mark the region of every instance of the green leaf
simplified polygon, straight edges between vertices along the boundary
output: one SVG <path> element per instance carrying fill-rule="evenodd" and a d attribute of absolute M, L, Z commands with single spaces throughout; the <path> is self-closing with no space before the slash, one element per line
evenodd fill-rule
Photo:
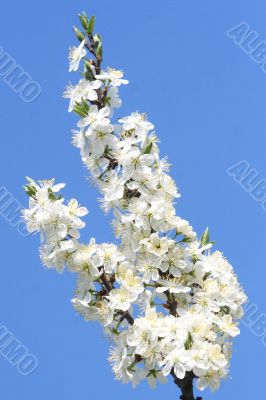
<path fill-rule="evenodd" d="M 82 25 L 86 33 L 89 35 L 93 34 L 93 31 L 95 22 L 95 18 L 93 15 L 89 20 L 85 12 L 84 12 L 78 16 Z"/>
<path fill-rule="evenodd" d="M 32 188 L 34 187 L 27 186 L 23 186 L 24 190 L 29 197 L 34 197 L 36 193 L 36 189 Z"/>
<path fill-rule="evenodd" d="M 84 117 L 88 116 L 89 106 L 87 102 L 83 100 L 83 102 L 81 103 L 76 103 L 75 107 L 74 108 L 74 112 L 76 112 L 79 116 Z"/>
<path fill-rule="evenodd" d="M 84 61 L 85 71 L 84 73 L 85 79 L 90 81 L 95 79 L 92 68 L 91 63 L 86 60 Z"/>
<path fill-rule="evenodd" d="M 144 150 L 142 154 L 150 154 L 153 144 L 151 141 L 151 144 L 150 142 Z"/>
<path fill-rule="evenodd" d="M 56 195 L 52 190 L 53 189 L 49 188 L 48 187 L 49 199 L 54 202 L 55 201 L 62 199 L 62 194 L 60 194 Z"/>
<path fill-rule="evenodd" d="M 81 13 L 83 14 L 79 14 L 79 18 L 82 25 L 85 31 L 87 31 L 89 25 L 89 21 L 87 16 L 85 12 Z"/>
<path fill-rule="evenodd" d="M 191 242 L 192 238 L 191 240 L 191 237 L 185 237 L 181 240 L 180 241 L 180 242 L 187 243 Z"/>
<path fill-rule="evenodd" d="M 75 26 L 73 27 L 74 31 L 74 32 L 78 40 L 81 42 L 86 39 L 86 38 L 83 32 L 82 32 L 77 28 Z"/>
<path fill-rule="evenodd" d="M 26 177 L 26 178 L 29 183 L 28 185 L 23 186 L 23 188 L 26 193 L 29 197 L 33 197 L 34 198 L 37 192 L 37 190 L 34 185 L 36 183 L 30 178 Z"/>
<path fill-rule="evenodd" d="M 96 56 L 98 57 L 102 57 L 102 40 L 99 34 L 95 34 L 93 38 L 95 43 L 95 48 Z"/>
<path fill-rule="evenodd" d="M 110 331 L 115 335 L 119 336 L 120 334 L 120 332 L 115 328 L 111 328 Z"/>
<path fill-rule="evenodd" d="M 92 16 L 89 22 L 88 29 L 88 33 L 93 34 L 94 27 L 95 23 L 95 18 L 96 17 Z"/>
<path fill-rule="evenodd" d="M 204 246 L 210 243 L 209 231 L 208 226 L 205 231 L 201 237 L 201 245 Z"/>
<path fill-rule="evenodd" d="M 190 332 L 188 332 L 188 336 L 184 345 L 186 350 L 190 350 L 192 348 L 193 340 L 192 336 Z"/>
<path fill-rule="evenodd" d="M 98 57 L 102 57 L 102 43 L 100 42 L 97 47 L 96 52 L 96 56 Z"/>
<path fill-rule="evenodd" d="M 211 276 L 211 272 L 209 272 L 205 273 L 205 275 L 203 277 L 204 282 L 207 278 Z"/>
<path fill-rule="evenodd" d="M 49 188 L 48 191 L 49 195 L 49 199 L 52 201 L 56 201 L 57 199 L 57 198 L 53 191 Z"/>

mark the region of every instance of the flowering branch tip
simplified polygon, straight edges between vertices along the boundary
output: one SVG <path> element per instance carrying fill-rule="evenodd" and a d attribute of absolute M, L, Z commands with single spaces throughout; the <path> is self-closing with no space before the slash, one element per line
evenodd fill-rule
<path fill-rule="evenodd" d="M 135 112 L 114 122 L 114 113 L 122 104 L 118 88 L 129 83 L 122 71 L 110 67 L 102 68 L 103 46 L 101 36 L 95 32 L 95 18 L 82 13 L 79 17 L 82 29 L 73 28 L 79 44 L 69 49 L 69 72 L 81 71 L 82 78 L 76 83 L 67 85 L 64 95 L 69 101 L 69 110 L 78 116 L 77 127 L 73 133 L 73 145 L 79 149 L 82 161 L 90 173 L 91 180 L 98 188 L 101 194 L 100 204 L 105 213 L 113 211 L 114 218 L 112 223 L 118 244 L 106 243 L 98 244 L 94 238 L 83 244 L 80 240 L 80 232 L 85 226 L 83 219 L 89 212 L 74 199 L 66 202 L 61 193 L 65 184 L 55 184 L 55 179 L 37 182 L 28 177 L 24 188 L 29 198 L 29 207 L 22 212 L 29 232 L 39 232 L 41 237 L 40 255 L 44 266 L 62 272 L 65 268 L 77 274 L 77 286 L 72 304 L 75 310 L 87 320 L 95 320 L 102 324 L 105 332 L 112 343 L 109 359 L 116 379 L 134 386 L 145 379 L 153 389 L 158 382 L 165 383 L 170 374 L 180 390 L 182 400 L 194 400 L 194 382 L 200 391 L 208 387 L 212 390 L 218 389 L 221 380 L 227 376 L 230 364 L 232 339 L 239 334 L 238 322 L 242 315 L 246 297 L 229 263 L 219 251 L 212 252 L 213 243 L 210 239 L 209 228 L 199 238 L 188 221 L 176 215 L 175 202 L 181 195 L 169 173 L 169 165 L 166 158 L 161 158 L 154 126 L 148 119 L 146 114 Z"/>

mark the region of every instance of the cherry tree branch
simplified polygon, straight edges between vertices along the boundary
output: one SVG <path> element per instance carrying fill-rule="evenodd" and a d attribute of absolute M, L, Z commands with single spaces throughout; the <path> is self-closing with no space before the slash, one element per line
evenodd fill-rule
<path fill-rule="evenodd" d="M 109 293 L 111 292 L 113 288 L 112 284 L 108 281 L 108 279 L 104 273 L 103 273 L 100 278 L 104 286 L 108 292 Z M 121 323 L 123 319 L 126 319 L 131 326 L 134 324 L 134 319 L 128 311 L 124 312 L 122 312 L 121 321 Z"/>
<path fill-rule="evenodd" d="M 178 386 L 182 393 L 180 397 L 180 400 L 204 400 L 200 397 L 195 398 L 194 396 L 193 385 L 193 381 L 195 377 L 194 373 L 191 371 L 186 373 L 186 374 L 185 378 L 181 380 L 182 379 L 177 378 L 175 374 L 173 369 L 172 368 L 171 374 L 174 379 L 174 383 Z"/>
<path fill-rule="evenodd" d="M 194 372 L 187 372 L 185 378 L 181 380 L 177 378 L 173 370 L 170 372 L 174 379 L 174 383 L 177 385 L 181 392 L 180 400 L 202 400 L 201 396 L 196 398 L 195 399 L 193 389 L 193 381 L 195 377 Z M 97 55 L 95 48 L 95 43 L 93 35 L 89 33 L 88 35 L 89 41 L 85 41 L 85 46 L 94 57 L 95 57 L 95 61 L 93 60 L 89 61 L 94 65 L 96 74 L 100 74 L 101 70 L 102 56 Z M 173 296 L 168 292 L 166 292 L 167 300 L 167 308 L 169 309 L 169 313 L 177 318 L 178 316 L 176 309 L 177 307 L 177 303 Z M 100 278 L 101 282 L 109 294 L 113 290 L 113 285 L 105 274 L 103 273 Z M 97 105 L 99 108 L 103 108 L 105 105 L 105 101 L 107 93 L 107 87 L 100 91 L 98 98 Z M 132 327 L 134 324 L 134 319 L 130 313 L 128 311 L 124 312 L 121 312 L 121 317 L 120 321 L 121 323 L 125 318 Z M 117 160 L 109 156 L 109 165 L 107 170 L 114 169 L 118 164 Z M 139 197 L 140 193 L 136 190 L 131 191 L 129 190 L 126 194 L 128 198 Z M 140 362 L 142 359 L 141 357 L 136 359 L 136 362 Z"/>

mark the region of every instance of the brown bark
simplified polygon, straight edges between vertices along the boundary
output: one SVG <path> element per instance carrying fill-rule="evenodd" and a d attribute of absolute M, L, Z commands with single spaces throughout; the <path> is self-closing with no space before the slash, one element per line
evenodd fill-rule
<path fill-rule="evenodd" d="M 204 400 L 200 397 L 195 398 L 194 394 L 193 385 L 193 381 L 195 377 L 195 375 L 191 372 L 187 372 L 185 378 L 181 380 L 182 379 L 177 378 L 173 370 L 172 369 L 171 374 L 174 379 L 174 383 L 178 386 L 181 392 L 180 400 Z"/>

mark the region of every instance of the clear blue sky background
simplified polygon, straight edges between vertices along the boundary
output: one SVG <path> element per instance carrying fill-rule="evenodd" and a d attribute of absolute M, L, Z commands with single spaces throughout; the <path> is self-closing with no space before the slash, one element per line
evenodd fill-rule
<path fill-rule="evenodd" d="M 167 154 L 172 164 L 172 174 L 181 190 L 182 197 L 178 204 L 178 214 L 191 221 L 195 229 L 200 233 L 209 225 L 212 237 L 232 263 L 251 301 L 257 304 L 262 314 L 266 310 L 265 297 L 266 261 L 265 242 L 266 212 L 225 171 L 243 158 L 259 171 L 261 178 L 266 177 L 265 150 L 266 106 L 266 75 L 226 34 L 227 30 L 244 21 L 259 33 L 261 41 L 266 39 L 265 2 L 261 0 L 247 1 L 240 0 L 219 2 L 211 0 L 193 1 L 166 0 L 162 2 L 150 0 L 35 1 L 1 2 L 0 25 L 0 44 L 42 87 L 42 94 L 33 104 L 26 104 L 0 78 L 0 128 L 1 132 L 0 185 L 4 185 L 25 206 L 27 200 L 22 190 L 25 175 L 40 178 L 56 177 L 58 181 L 66 182 L 65 198 L 75 196 L 91 210 L 83 235 L 84 241 L 94 235 L 99 242 L 113 240 L 112 230 L 98 205 L 98 192 L 89 186 L 77 149 L 72 147 L 70 130 L 75 126 L 75 117 L 67 113 L 67 103 L 62 98 L 63 87 L 72 78 L 78 78 L 68 73 L 67 56 L 68 45 L 75 43 L 71 26 L 77 23 L 77 13 L 84 10 L 97 16 L 97 28 L 103 37 L 105 64 L 123 69 L 131 85 L 122 89 L 124 107 L 116 115 L 121 116 L 135 110 L 146 111 L 155 125 L 161 140 L 162 155 Z M 67 273 L 62 276 L 41 267 L 38 255 L 39 237 L 24 238 L 0 216 L 1 246 L 0 323 L 5 325 L 39 358 L 39 369 L 32 375 L 24 378 L 4 359 L 0 357 L 0 397 L 6 400 L 20 399 L 59 400 L 103 398 L 157 400 L 178 398 L 177 388 L 171 383 L 152 392 L 144 383 L 134 391 L 128 386 L 115 382 L 107 360 L 108 347 L 100 327 L 83 321 L 74 311 L 70 302 L 75 284 L 75 277 Z M 239 399 L 262 398 L 265 390 L 266 350 L 259 338 L 242 325 L 242 333 L 235 343 L 230 379 L 223 383 L 220 391 L 214 394 L 204 393 L 204 399 Z"/>

